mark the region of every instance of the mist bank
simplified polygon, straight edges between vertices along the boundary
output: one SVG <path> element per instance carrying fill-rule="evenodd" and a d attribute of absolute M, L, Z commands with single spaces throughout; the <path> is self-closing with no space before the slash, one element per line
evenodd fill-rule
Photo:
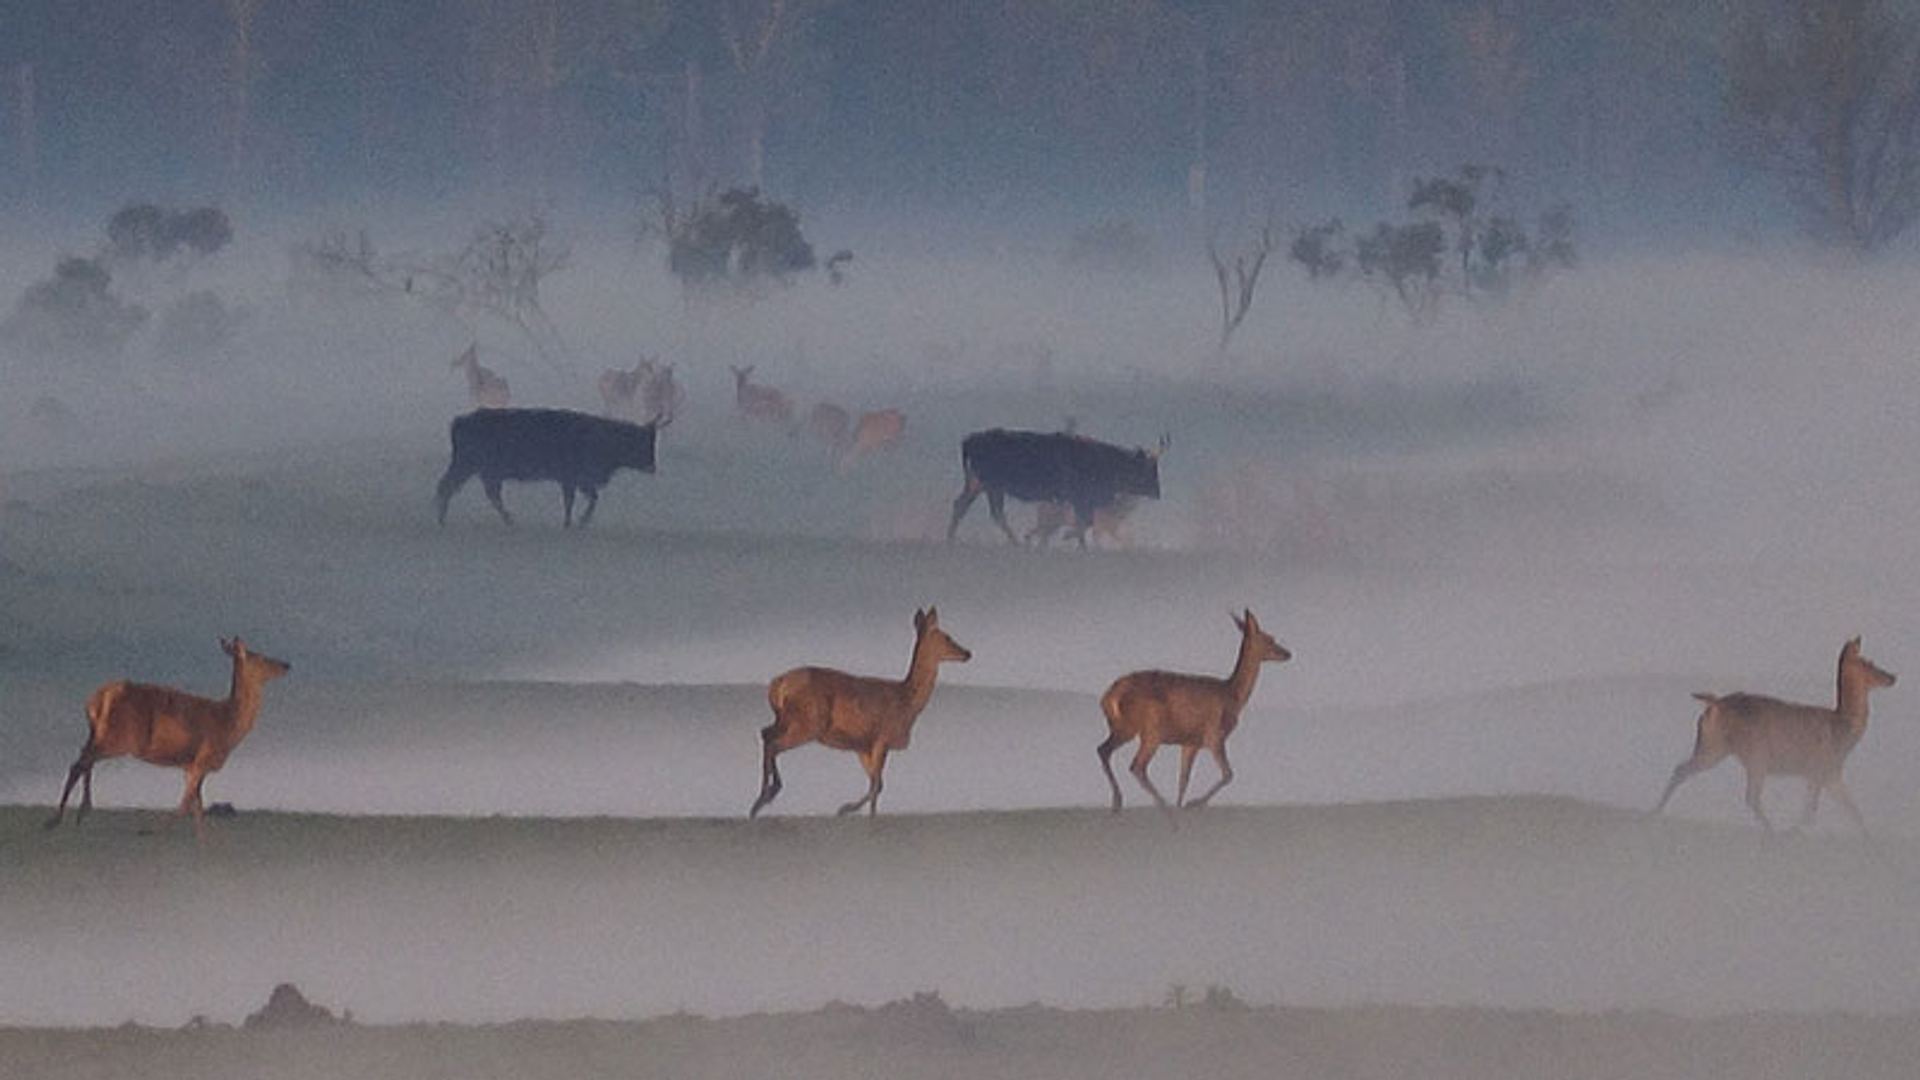
<path fill-rule="evenodd" d="M 1036 1006 L 990 1010 L 954 1009 L 936 996 L 924 995 L 871 1008 L 838 1004 L 812 1012 L 715 1019 L 684 1013 L 643 1021 L 518 1022 L 481 1026 L 434 1024 L 238 1030 L 217 1024 L 177 1032 L 131 1027 L 86 1030 L 0 1029 L 0 1050 L 20 1080 L 69 1076 L 80 1061 L 96 1080 L 185 1074 L 209 1080 L 316 1080 L 346 1074 L 374 1080 L 409 1080 L 427 1071 L 506 1080 L 773 1075 L 830 1080 L 876 1072 L 903 1079 L 957 1076 L 1069 1080 L 1138 1075 L 1294 1076 L 1331 1074 L 1362 1080 L 1397 1080 L 1412 1075 L 1441 1080 L 1531 1080 L 1543 1076 L 1599 1080 L 1672 1076 L 1700 1080 L 1778 1080 L 1840 1074 L 1860 1080 L 1905 1078 L 1920 1044 L 1914 1014 L 1874 1017 L 1769 1013 L 1700 1020 L 1642 1011 L 1573 1016 L 1540 1010 L 1430 1009 L 1380 1006 L 1330 1009 L 1254 1007 L 1232 998 L 1180 1008 L 1065 1010 Z"/>
<path fill-rule="evenodd" d="M 266 987 L 292 980 L 311 998 L 375 1023 L 652 1016 L 683 1009 L 716 1016 L 813 1007 L 828 999 L 877 1004 L 935 987 L 957 1007 L 1123 1007 L 1159 1003 L 1172 987 L 1229 986 L 1248 1001 L 1315 1006 L 1391 1003 L 1589 1011 L 1637 1006 L 1701 1015 L 1763 1010 L 1901 1013 L 1920 1008 L 1911 977 L 1920 942 L 1910 897 L 1920 876 L 1920 849 L 1911 840 L 1794 836 L 1769 845 L 1754 828 L 1659 819 L 1555 797 L 1510 797 L 1306 807 L 1217 807 L 1186 815 L 1175 829 L 1159 812 L 1087 810 L 744 820 L 343 817 L 249 813 L 212 822 L 204 848 L 185 827 L 150 836 L 151 813 L 103 812 L 80 828 L 40 831 L 44 806 L 0 809 L 0 855 L 9 867 L 0 915 L 0 1024 L 182 1024 L 195 1014 L 233 1019 L 258 1006 Z"/>

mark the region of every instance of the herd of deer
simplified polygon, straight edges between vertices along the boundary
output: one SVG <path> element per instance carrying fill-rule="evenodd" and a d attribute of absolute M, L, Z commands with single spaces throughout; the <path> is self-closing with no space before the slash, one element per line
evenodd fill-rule
<path fill-rule="evenodd" d="M 803 430 L 827 447 L 840 467 L 865 455 L 897 445 L 904 433 L 905 417 L 899 410 L 890 408 L 851 414 L 840 406 L 824 402 L 814 406 L 803 429 L 795 424 L 793 402 L 778 389 L 750 381 L 754 367 L 730 367 L 735 380 L 737 411 L 748 419 L 776 424 L 796 435 Z M 674 378 L 674 365 L 661 365 L 657 357 L 641 356 L 633 369 L 607 369 L 597 381 L 604 416 L 640 422 L 669 423 L 685 400 L 685 391 Z M 455 357 L 451 368 L 465 374 L 470 402 L 475 409 L 505 409 L 511 406 L 511 391 L 507 380 L 480 362 L 476 343 Z M 1058 531 L 1057 522 L 1046 532 Z"/>
<path fill-rule="evenodd" d="M 1124 802 L 1109 761 L 1117 748 L 1138 742 L 1129 770 L 1162 812 L 1205 806 L 1234 776 L 1225 748 L 1266 662 L 1286 662 L 1291 656 L 1247 609 L 1232 619 L 1241 636 L 1233 669 L 1223 677 L 1144 669 L 1115 679 L 1099 700 L 1110 734 L 1095 748 L 1117 813 Z M 1760 802 L 1769 775 L 1800 776 L 1808 790 L 1801 825 L 1812 824 L 1822 791 L 1834 794 L 1864 835 L 1868 826 L 1841 777 L 1844 762 L 1866 731 L 1870 691 L 1895 685 L 1895 676 L 1862 655 L 1858 636 L 1840 650 L 1836 705 L 1831 709 L 1747 693 L 1694 695 L 1704 703 L 1692 754 L 1675 768 L 1654 812 L 1663 810 L 1681 782 L 1733 754 L 1746 769 L 1746 803 L 1770 837 L 1774 829 Z M 970 661 L 972 654 L 941 628 L 935 607 L 914 613 L 914 642 L 905 678 L 892 680 L 808 665 L 787 671 L 770 681 L 767 700 L 775 719 L 762 730 L 761 787 L 747 814 L 753 819 L 783 790 L 778 755 L 811 742 L 857 754 L 869 780 L 865 795 L 838 808 L 842 816 L 864 808 L 876 814 L 888 754 L 909 748 L 913 725 L 930 700 L 941 663 Z M 83 786 L 76 822 L 91 809 L 93 765 L 121 755 L 185 771 L 185 789 L 175 817 L 191 815 L 197 835 L 204 836 L 202 785 L 255 725 L 265 684 L 289 672 L 288 663 L 254 652 L 237 638 L 220 642 L 232 662 L 229 696 L 217 701 L 167 687 L 116 680 L 99 687 L 86 701 L 89 735 L 68 774 L 50 829 L 60 824 L 76 782 Z M 1180 747 L 1178 786 L 1171 805 L 1151 781 L 1147 768 L 1162 745 Z M 1187 794 L 1194 760 L 1205 749 L 1220 773 L 1208 791 L 1189 801 Z"/>

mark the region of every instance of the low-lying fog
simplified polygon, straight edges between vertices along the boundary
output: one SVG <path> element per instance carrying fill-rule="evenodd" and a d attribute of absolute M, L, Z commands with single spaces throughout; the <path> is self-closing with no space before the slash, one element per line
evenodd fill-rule
<path fill-rule="evenodd" d="M 1603 257 L 1495 308 L 1454 305 L 1423 328 L 1365 288 L 1317 290 L 1277 265 L 1226 361 L 1211 357 L 1213 282 L 1195 257 L 1141 278 L 1069 273 L 1042 241 L 931 258 L 867 235 L 845 286 L 809 281 L 744 306 L 686 306 L 648 253 L 574 234 L 575 261 L 543 295 L 571 348 L 558 366 L 541 362 L 495 325 L 459 326 L 398 302 L 327 303 L 287 292 L 284 247 L 302 227 L 260 223 L 206 274 L 253 309 L 227 361 L 187 371 L 140 352 L 110 376 L 12 362 L 0 393 L 0 803 L 50 803 L 85 732 L 80 703 L 100 681 L 121 675 L 219 695 L 227 680 L 215 637 L 236 632 L 295 665 L 207 796 L 246 809 L 373 813 L 738 816 L 753 796 L 766 679 L 801 662 L 885 675 L 904 671 L 914 608 L 931 602 L 975 660 L 948 668 L 908 751 L 893 757 L 882 807 L 890 812 L 1104 805 L 1097 695 L 1116 674 L 1144 666 L 1225 672 L 1236 643 L 1227 612 L 1250 606 L 1296 659 L 1268 669 L 1231 747 L 1238 776 L 1222 804 L 1331 803 L 1529 792 L 1645 807 L 1691 744 L 1697 688 L 1830 701 L 1839 644 L 1856 633 L 1881 666 L 1906 675 L 1920 639 L 1920 580 L 1909 560 L 1917 531 L 1913 270 L 1811 267 L 1784 253 Z M 590 530 L 562 533 L 554 486 L 508 486 L 521 526 L 504 530 L 473 483 L 438 529 L 429 500 L 466 387 L 448 363 L 474 339 L 521 403 L 597 408 L 596 375 L 649 352 L 675 364 L 689 401 L 662 437 L 658 475 L 615 480 Z M 1136 510 L 1126 551 L 1003 547 L 981 500 L 949 548 L 943 538 L 965 432 L 996 425 L 1054 429 L 1071 417 L 1083 433 L 1135 446 L 1169 435 L 1161 500 Z M 820 401 L 907 414 L 903 445 L 837 470 L 817 443 L 739 417 L 727 365 L 746 365 L 805 409 Z M 1890 834 L 1920 828 L 1920 794 L 1906 777 L 1920 740 L 1906 683 L 1875 696 L 1873 725 L 1846 774 L 1869 820 Z M 864 997 L 939 967 L 910 960 L 870 984 L 851 966 L 736 1000 L 723 979 L 688 995 L 719 1011 Z M 1350 1000 L 1393 991 L 1446 1000 L 1445 979 L 1353 978 L 1329 959 L 1310 986 L 1236 971 L 1167 970 L 1185 981 L 1251 981 L 1299 1000 Z M 827 813 L 863 782 L 851 757 L 814 747 L 791 754 L 776 816 Z M 0 977 L 0 1019 L 97 1019 L 82 989 L 8 966 Z M 122 762 L 99 767 L 99 805 L 167 807 L 179 774 Z M 517 1001 L 619 1014 L 669 1002 L 537 990 L 565 974 L 511 948 L 495 961 L 541 975 Z M 1730 763 L 1682 788 L 1677 814 L 1741 822 L 1738 768 Z M 1151 1000 L 1162 986 L 1100 987 L 1096 967 L 1034 991 L 1058 1002 Z M 0 264 L 0 296 L 17 296 L 71 240 L 59 235 Z M 1685 1004 L 1637 997 L 1626 976 L 1562 999 L 1582 1007 Z M 940 936 L 941 948 L 1011 957 L 1007 935 L 986 925 Z M 47 848 L 0 839 L 0 885 Z M 1827 970 L 1825 1004 L 1859 1005 L 1873 994 Z M 1770 808 L 1784 822 L 1798 810 L 1799 784 L 1777 779 Z M 43 395 L 63 401 L 74 421 L 46 425 L 28 414 Z M 75 938 L 35 917 L 46 953 Z M 81 830 L 57 836 L 60 849 L 102 842 Z M 778 868 L 735 884 L 778 890 Z M 1157 773 L 1170 789 L 1176 754 L 1163 751 Z M 475 1014 L 513 1014 L 483 994 Z M 1820 835 L 1845 835 L 1831 806 Z"/>

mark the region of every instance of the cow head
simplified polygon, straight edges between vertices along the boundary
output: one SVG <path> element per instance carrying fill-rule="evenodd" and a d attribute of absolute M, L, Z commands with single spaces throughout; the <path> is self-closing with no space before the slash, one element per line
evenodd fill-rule
<path fill-rule="evenodd" d="M 655 473 L 655 455 L 657 422 L 644 425 L 626 425 L 616 465 L 631 468 L 644 473 Z"/>
<path fill-rule="evenodd" d="M 1138 449 L 1128 458 L 1116 485 L 1116 494 L 1141 496 L 1156 499 L 1160 498 L 1159 459 L 1167 445 L 1167 439 L 1163 437 L 1159 446 L 1151 450 L 1143 448 Z"/>

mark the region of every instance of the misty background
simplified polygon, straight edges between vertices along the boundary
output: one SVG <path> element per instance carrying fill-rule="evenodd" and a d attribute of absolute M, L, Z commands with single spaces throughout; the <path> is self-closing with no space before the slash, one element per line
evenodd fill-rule
<path fill-rule="evenodd" d="M 961 1004 L 1155 1002 L 1170 984 L 1229 983 L 1256 1000 L 1457 1002 L 1556 1007 L 1910 1009 L 1920 735 L 1906 682 L 1881 694 L 1847 780 L 1889 849 L 1865 871 L 1836 807 L 1777 856 L 1763 855 L 1731 762 L 1682 788 L 1666 833 L 1637 819 L 1692 744 L 1696 689 L 1828 702 L 1843 639 L 1908 680 L 1920 624 L 1916 267 L 1906 226 L 1920 202 L 1920 55 L 1911 3 L 1344 3 L 824 0 L 458 2 L 14 0 L 0 21 L 0 746 L 0 946 L 0 1022 L 179 1022 L 198 1010 L 231 1016 L 286 977 L 377 1019 L 745 1011 L 942 989 Z M 649 355 L 674 366 L 687 400 L 661 434 L 658 474 L 615 479 L 590 529 L 563 534 L 555 485 L 509 485 L 510 531 L 469 484 L 439 528 L 430 503 L 452 418 L 473 406 L 453 359 L 472 344 L 522 404 L 601 410 L 598 376 Z M 178 774 L 120 760 L 99 767 L 101 819 L 60 834 L 33 829 L 83 738 L 86 693 L 117 676 L 221 694 L 231 633 L 295 665 L 207 796 L 239 807 L 193 864 L 190 837 L 137 835 L 178 798 Z M 1176 836 L 1147 814 L 1106 819 L 1098 694 L 1133 668 L 1225 672 L 1245 606 L 1296 656 L 1266 671 L 1231 746 L 1238 775 L 1214 816 Z M 814 821 L 864 783 L 850 756 L 809 747 L 783 758 L 787 792 L 749 829 L 768 678 L 802 662 L 898 676 L 917 607 L 931 603 L 974 661 L 950 667 L 888 779 L 880 823 Z M 979 507 L 943 542 L 968 431 L 1067 426 L 1130 447 L 1167 441 L 1161 498 L 1132 512 L 1123 546 L 1010 548 Z M 814 404 L 905 414 L 899 446 L 844 463 L 805 428 Z M 794 426 L 742 418 L 730 365 L 794 402 Z M 761 231 L 708 245 L 728 193 L 747 193 Z M 1217 915 L 1165 934 L 1154 913 L 1186 903 Z M 1775 778 L 1768 808 L 1789 823 L 1801 785 Z M 222 898 L 244 933 L 198 905 Z M 147 932 L 192 909 L 177 938 Z"/>

